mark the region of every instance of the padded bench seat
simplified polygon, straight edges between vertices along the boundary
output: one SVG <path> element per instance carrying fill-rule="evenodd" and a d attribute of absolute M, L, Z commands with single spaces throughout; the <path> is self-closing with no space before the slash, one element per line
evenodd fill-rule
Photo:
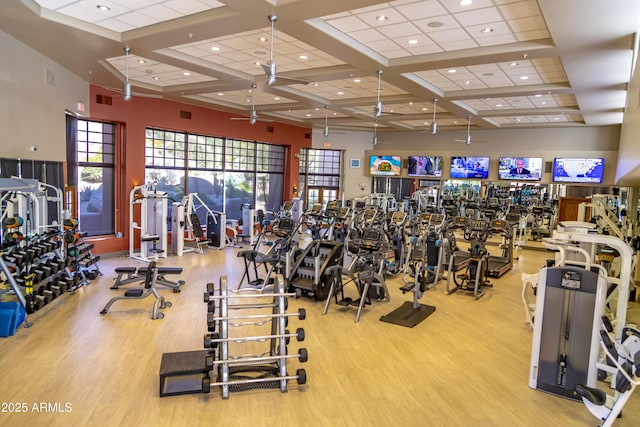
<path fill-rule="evenodd" d="M 132 274 L 136 272 L 136 267 L 116 267 L 115 270 L 116 273 L 128 273 Z"/>
<path fill-rule="evenodd" d="M 179 267 L 158 267 L 156 268 L 158 275 L 162 275 L 181 274 L 183 270 L 183 268 Z M 146 274 L 147 268 L 148 267 L 140 267 L 138 270 L 138 274 L 142 275 Z"/>

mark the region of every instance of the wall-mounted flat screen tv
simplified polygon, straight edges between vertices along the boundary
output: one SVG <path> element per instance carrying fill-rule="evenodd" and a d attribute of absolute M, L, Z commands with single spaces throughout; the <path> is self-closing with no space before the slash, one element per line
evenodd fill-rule
<path fill-rule="evenodd" d="M 401 171 L 401 156 L 381 156 L 371 155 L 370 158 L 370 174 L 374 176 L 399 176 Z"/>
<path fill-rule="evenodd" d="M 451 157 L 450 178 L 466 178 L 484 179 L 488 178 L 489 168 L 489 157 L 458 156 L 460 157 Z"/>
<path fill-rule="evenodd" d="M 505 180 L 537 181 L 541 180 L 542 176 L 543 159 L 535 157 L 499 157 L 499 163 L 498 178 Z"/>
<path fill-rule="evenodd" d="M 408 176 L 413 177 L 442 177 L 442 164 L 443 160 L 441 156 L 408 156 Z"/>
<path fill-rule="evenodd" d="M 602 183 L 603 178 L 604 158 L 555 158 L 553 168 L 553 182 L 580 183 Z"/>

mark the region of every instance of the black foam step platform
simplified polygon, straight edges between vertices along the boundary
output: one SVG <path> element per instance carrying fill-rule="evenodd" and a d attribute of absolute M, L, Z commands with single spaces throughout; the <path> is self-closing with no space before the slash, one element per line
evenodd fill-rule
<path fill-rule="evenodd" d="M 402 305 L 390 313 L 380 318 L 381 321 L 407 327 L 414 327 L 435 312 L 436 308 L 432 306 L 421 304 L 416 308 L 413 307 L 413 302 L 407 301 Z"/>
<path fill-rule="evenodd" d="M 202 379 L 208 372 L 205 363 L 205 359 L 209 354 L 208 350 L 193 351 L 169 353 L 163 353 L 160 368 L 160 382 L 159 393 L 160 397 L 198 393 L 202 393 Z"/>

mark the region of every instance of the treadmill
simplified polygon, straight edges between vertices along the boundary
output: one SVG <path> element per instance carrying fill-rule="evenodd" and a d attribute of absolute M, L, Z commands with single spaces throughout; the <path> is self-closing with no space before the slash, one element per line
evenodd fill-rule
<path fill-rule="evenodd" d="M 487 273 L 490 277 L 499 278 L 512 268 L 513 264 L 513 225 L 505 220 L 499 219 L 495 219 L 490 222 L 490 232 L 500 234 L 504 237 L 504 241 L 499 246 L 502 250 L 502 256 L 489 255 L 488 260 Z"/>

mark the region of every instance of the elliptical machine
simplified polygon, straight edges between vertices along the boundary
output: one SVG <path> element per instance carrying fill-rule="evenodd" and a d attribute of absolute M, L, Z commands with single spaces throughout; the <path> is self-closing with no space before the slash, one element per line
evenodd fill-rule
<path fill-rule="evenodd" d="M 479 219 L 472 219 L 464 231 L 464 239 L 470 242 L 469 257 L 469 261 L 464 271 L 453 274 L 454 288 L 451 288 L 449 279 L 452 275 L 449 274 L 447 280 L 447 292 L 450 294 L 459 290 L 471 292 L 476 300 L 480 298 L 484 295 L 486 287 L 492 287 L 492 285 L 488 280 L 488 259 L 489 255 L 485 245 L 486 240 L 488 235 L 489 225 L 486 221 Z"/>

